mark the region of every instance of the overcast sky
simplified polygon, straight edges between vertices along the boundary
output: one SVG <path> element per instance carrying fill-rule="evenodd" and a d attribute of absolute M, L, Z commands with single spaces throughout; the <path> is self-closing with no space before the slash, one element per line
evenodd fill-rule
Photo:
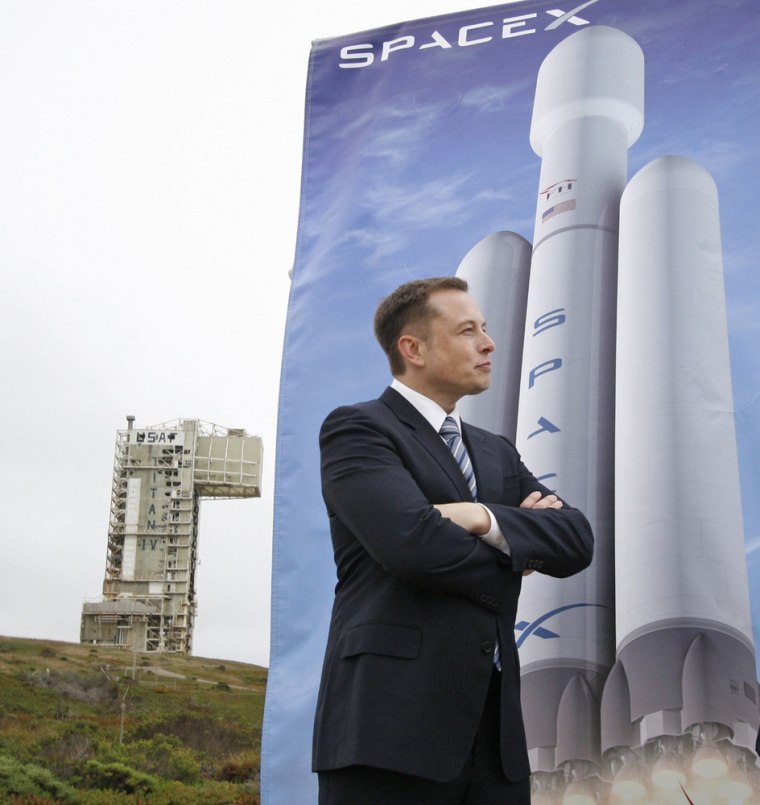
<path fill-rule="evenodd" d="M 381 3 L 255 3 L 251 0 L 110 0 L 1 0 L 0 5 L 0 334 L 2 338 L 0 565 L 0 634 L 78 642 L 82 602 L 100 597 L 104 568 L 115 433 L 132 413 L 141 427 L 186 417 L 244 429 L 263 436 L 265 459 L 262 499 L 246 501 L 203 501 L 194 654 L 268 664 L 271 542 L 277 400 L 282 340 L 297 224 L 306 75 L 311 41 L 415 18 L 488 5 L 451 0 L 385 0 Z"/>

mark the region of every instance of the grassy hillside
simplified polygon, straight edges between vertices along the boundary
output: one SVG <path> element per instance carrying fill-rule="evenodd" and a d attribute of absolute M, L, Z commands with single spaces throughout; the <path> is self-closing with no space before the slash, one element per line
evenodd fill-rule
<path fill-rule="evenodd" d="M 69 643 L 0 637 L 0 802 L 34 805 L 63 802 L 91 805 L 138 803 L 153 805 L 258 805 L 260 744 L 266 669 L 244 663 L 167 655 L 149 655 Z"/>

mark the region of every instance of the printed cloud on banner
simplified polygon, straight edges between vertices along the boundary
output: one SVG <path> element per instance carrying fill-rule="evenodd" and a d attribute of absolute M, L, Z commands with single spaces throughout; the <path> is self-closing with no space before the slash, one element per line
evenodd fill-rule
<path fill-rule="evenodd" d="M 760 717 L 755 656 L 760 614 L 760 504 L 753 492 L 760 481 L 760 323 L 754 313 L 758 298 L 756 203 L 751 178 L 758 172 L 759 16 L 747 0 L 710 8 L 695 0 L 664 7 L 655 0 L 594 0 L 560 10 L 554 3 L 526 2 L 417 21 L 314 43 L 309 72 L 300 224 L 283 362 L 277 455 L 271 667 L 265 718 L 261 789 L 265 803 L 316 802 L 316 783 L 310 772 L 311 727 L 334 582 L 334 567 L 319 483 L 317 432 L 326 413 L 339 404 L 377 396 L 388 381 L 384 359 L 370 332 L 376 301 L 409 278 L 456 273 L 467 278 L 497 342 L 492 389 L 461 404 L 464 418 L 514 438 L 532 471 L 589 515 L 598 542 L 592 567 L 560 585 L 536 573 L 525 580 L 516 632 L 523 669 L 523 701 L 536 801 L 560 802 L 578 794 L 600 802 L 623 796 L 658 798 L 671 785 L 707 802 L 760 794 L 754 742 Z"/>

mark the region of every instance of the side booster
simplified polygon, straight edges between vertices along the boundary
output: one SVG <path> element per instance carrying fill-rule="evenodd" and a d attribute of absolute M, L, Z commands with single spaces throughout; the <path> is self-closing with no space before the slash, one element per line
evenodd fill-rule
<path fill-rule="evenodd" d="M 586 513 L 596 534 L 595 559 L 587 571 L 562 581 L 534 574 L 524 580 L 518 616 L 517 638 L 523 672 L 522 695 L 532 772 L 557 772 L 571 778 L 593 774 L 600 764 L 598 697 L 614 658 L 614 551 L 613 547 L 614 385 L 616 294 L 619 201 L 627 180 L 627 151 L 643 131 L 644 56 L 637 42 L 619 30 L 596 25 L 582 30 L 561 41 L 547 56 L 539 69 L 530 136 L 532 148 L 542 159 L 526 320 L 517 440 L 523 458 L 543 482 Z"/>
<path fill-rule="evenodd" d="M 697 164 L 683 157 L 667 156 L 649 163 L 632 179 L 623 196 L 621 211 L 617 349 L 616 564 L 617 659 L 604 690 L 602 702 L 602 747 L 614 771 L 630 752 L 651 762 L 675 757 L 682 764 L 684 754 L 718 743 L 730 744 L 728 755 L 753 762 L 758 716 L 757 686 L 742 519 L 724 293 L 717 190 L 711 176 Z"/>
<path fill-rule="evenodd" d="M 477 302 L 484 316 L 488 331 L 497 345 L 491 359 L 493 365 L 491 387 L 483 393 L 463 398 L 459 404 L 460 412 L 464 420 L 505 436 L 511 440 L 515 439 L 525 317 L 531 254 L 531 244 L 520 235 L 509 231 L 501 231 L 489 235 L 474 246 L 463 259 L 455 274 L 468 282 L 470 293 Z"/>

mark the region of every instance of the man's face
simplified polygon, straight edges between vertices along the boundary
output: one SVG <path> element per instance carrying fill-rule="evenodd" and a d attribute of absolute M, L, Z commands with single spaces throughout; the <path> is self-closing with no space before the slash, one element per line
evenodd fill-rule
<path fill-rule="evenodd" d="M 454 289 L 437 291 L 430 295 L 429 303 L 439 313 L 429 323 L 427 336 L 419 345 L 422 362 L 420 369 L 420 380 L 426 390 L 422 392 L 439 403 L 445 410 L 450 411 L 462 396 L 480 393 L 490 386 L 491 364 L 490 356 L 495 347 L 493 340 L 487 335 L 482 314 L 474 300 L 468 293 Z"/>

